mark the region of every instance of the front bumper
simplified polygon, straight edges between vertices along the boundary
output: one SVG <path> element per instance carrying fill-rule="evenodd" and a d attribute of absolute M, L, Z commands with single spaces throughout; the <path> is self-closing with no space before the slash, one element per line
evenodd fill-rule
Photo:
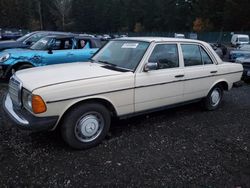
<path fill-rule="evenodd" d="M 58 119 L 58 116 L 44 117 L 37 117 L 33 115 L 26 110 L 25 109 L 17 110 L 13 107 L 13 103 L 8 93 L 4 100 L 3 107 L 4 111 L 8 114 L 10 120 L 16 125 L 20 128 L 26 130 L 37 131 L 48 130 L 52 130 L 56 124 Z"/>

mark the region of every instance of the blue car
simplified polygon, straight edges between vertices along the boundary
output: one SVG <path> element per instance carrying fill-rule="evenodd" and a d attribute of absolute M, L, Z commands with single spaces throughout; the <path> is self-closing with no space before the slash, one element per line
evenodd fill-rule
<path fill-rule="evenodd" d="M 63 63 L 79 62 L 88 61 L 93 55 L 102 45 L 100 40 L 96 38 L 91 37 L 73 36 L 48 36 L 43 38 L 37 42 L 28 49 L 11 49 L 5 50 L 0 53 L 0 76 L 1 80 L 8 80 L 14 72 L 24 69 L 34 67 Z"/>
<path fill-rule="evenodd" d="M 7 50 L 5 49 L 18 48 L 28 48 L 36 42 L 42 38 L 43 38 L 47 36 L 53 36 L 57 35 L 70 36 L 74 34 L 72 33 L 65 32 L 49 31 L 36 31 L 29 33 L 21 37 L 16 40 L 14 40 L 0 41 L 0 51 Z M 1 30 L 0 29 L 0 33 L 1 35 Z M 1 36 L 0 37 L 1 39 Z"/>

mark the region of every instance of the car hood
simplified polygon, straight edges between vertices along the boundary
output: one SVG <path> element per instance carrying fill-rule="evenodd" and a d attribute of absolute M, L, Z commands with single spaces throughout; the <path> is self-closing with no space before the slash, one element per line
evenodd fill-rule
<path fill-rule="evenodd" d="M 240 57 L 236 59 L 237 64 L 238 63 L 241 63 L 250 64 L 250 58 Z"/>
<path fill-rule="evenodd" d="M 237 53 L 244 54 L 250 54 L 250 51 L 246 50 L 233 50 L 229 53 L 234 54 L 239 54 Z"/>
<path fill-rule="evenodd" d="M 111 70 L 105 68 L 104 69 L 102 65 L 94 63 L 88 62 L 78 62 L 80 63 L 61 64 L 57 65 L 53 65 L 28 69 L 19 71 L 15 73 L 16 77 L 22 82 L 24 88 L 25 88 L 30 91 L 32 91 L 38 88 L 54 85 L 58 84 L 62 84 L 66 82 L 70 82 L 88 79 L 98 78 L 102 77 L 118 75 L 118 74 L 122 74 L 122 72 Z"/>
<path fill-rule="evenodd" d="M 7 49 L 1 52 L 0 55 L 1 56 L 3 54 L 8 53 L 10 54 L 12 58 L 18 58 L 22 57 L 26 56 L 24 57 L 29 57 L 33 55 L 36 51 L 37 52 L 39 51 L 29 50 L 31 49 L 18 48 L 14 48 L 12 49 Z"/>
<path fill-rule="evenodd" d="M 12 40 L 8 40 L 10 41 L 0 41 L 0 50 L 3 50 L 9 48 L 15 48 L 27 46 L 21 42 Z"/>

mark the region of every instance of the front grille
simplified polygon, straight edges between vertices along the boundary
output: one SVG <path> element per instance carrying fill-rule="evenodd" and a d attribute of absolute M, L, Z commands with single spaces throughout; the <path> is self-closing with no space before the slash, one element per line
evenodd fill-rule
<path fill-rule="evenodd" d="M 14 75 L 13 78 L 12 76 L 9 82 L 9 92 L 10 98 L 11 98 L 14 105 L 17 106 L 21 106 L 21 91 L 22 85 L 21 87 L 21 82 L 18 81 L 15 77 Z"/>

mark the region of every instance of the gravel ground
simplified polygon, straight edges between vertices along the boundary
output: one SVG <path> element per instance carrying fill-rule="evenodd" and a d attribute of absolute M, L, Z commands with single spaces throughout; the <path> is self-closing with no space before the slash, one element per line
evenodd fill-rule
<path fill-rule="evenodd" d="M 19 130 L 10 124 L 0 108 L 0 187 L 111 187 L 115 186 L 122 187 L 235 187 L 245 188 L 250 187 L 250 99 L 250 85 L 245 84 L 244 86 L 225 93 L 223 102 L 220 108 L 216 111 L 211 112 L 203 111 L 198 103 L 125 120 L 114 122 L 109 135 L 102 144 L 94 148 L 83 151 L 75 151 L 66 146 L 61 139 L 59 132 L 52 132 L 32 133 Z M 0 85 L 0 100 L 6 91 L 6 86 Z"/>

